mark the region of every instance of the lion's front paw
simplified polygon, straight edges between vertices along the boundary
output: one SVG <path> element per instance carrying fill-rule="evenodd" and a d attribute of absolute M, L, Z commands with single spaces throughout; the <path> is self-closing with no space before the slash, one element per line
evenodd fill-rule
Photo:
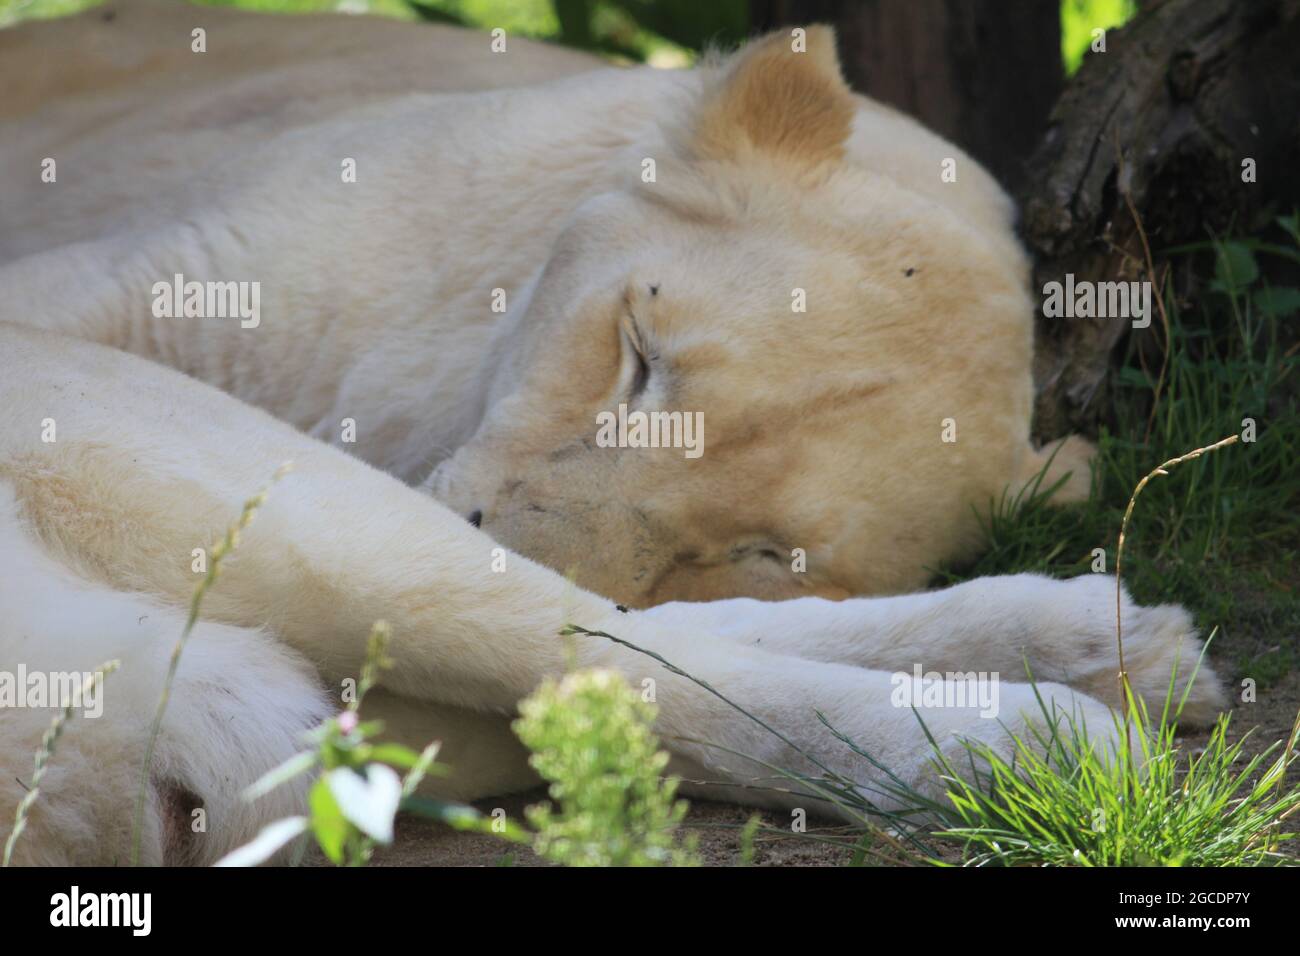
<path fill-rule="evenodd" d="M 1204 643 L 1199 637 L 1190 614 L 1182 607 L 1175 605 L 1144 607 L 1130 605 L 1126 612 L 1123 630 L 1125 665 L 1133 690 L 1152 707 L 1153 701 L 1162 706 L 1176 668 L 1172 704 L 1175 709 L 1186 694 L 1180 714 L 1181 722 L 1197 725 L 1210 724 L 1227 706 L 1227 698 L 1220 679 L 1208 661 L 1203 656 Z"/>
<path fill-rule="evenodd" d="M 1159 719 L 1173 679 L 1171 713 L 1186 695 L 1179 718 L 1181 722 L 1196 725 L 1210 724 L 1228 703 L 1220 680 L 1209 662 L 1201 657 L 1205 643 L 1200 639 L 1190 614 L 1178 605 L 1138 606 L 1124 589 L 1120 607 L 1125 668 L 1134 693 L 1144 701 L 1152 718 Z M 1115 586 L 1113 579 L 1092 575 L 1064 582 L 1071 595 L 1070 605 L 1079 602 L 1076 620 L 1085 632 L 1082 636 L 1085 660 L 1066 677 L 1068 683 L 1116 708 L 1120 704 L 1118 647 L 1116 639 Z"/>

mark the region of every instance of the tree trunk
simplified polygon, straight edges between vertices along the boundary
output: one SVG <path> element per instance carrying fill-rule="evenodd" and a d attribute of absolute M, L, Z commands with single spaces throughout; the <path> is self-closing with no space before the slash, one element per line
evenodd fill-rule
<path fill-rule="evenodd" d="M 1155 0 L 1130 24 L 1106 36 L 1106 53 L 1090 53 L 1051 113 L 1051 122 L 1020 190 L 1024 237 L 1036 259 L 1036 289 L 1072 273 L 1076 281 L 1152 280 L 1153 303 L 1160 290 L 1148 273 L 1142 239 L 1128 204 L 1134 206 L 1153 252 L 1227 231 L 1248 229 L 1267 204 L 1296 202 L 1300 151 L 1300 0 Z M 1035 433 L 1042 439 L 1074 430 L 1093 431 L 1107 404 L 1104 397 L 1111 352 L 1132 325 L 1125 319 L 1046 318 L 1039 315 L 1037 332 Z M 1253 159 L 1257 182 L 1244 181 L 1243 163 Z M 1158 316 L 1149 329 L 1133 334 L 1164 337 Z"/>
<path fill-rule="evenodd" d="M 756 29 L 825 22 L 837 27 L 841 59 L 847 79 L 855 89 L 899 108 L 964 149 L 989 169 L 1007 187 L 1020 182 L 1024 162 L 1039 140 L 1063 80 L 1060 40 L 1059 2 L 1051 0 L 753 0 L 750 13 Z"/>

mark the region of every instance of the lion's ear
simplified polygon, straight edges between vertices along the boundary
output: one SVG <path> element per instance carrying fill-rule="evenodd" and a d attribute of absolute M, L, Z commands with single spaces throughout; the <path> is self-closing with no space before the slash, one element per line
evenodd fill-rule
<path fill-rule="evenodd" d="M 840 159 L 857 106 L 842 76 L 836 51 L 834 30 L 826 26 L 812 26 L 803 31 L 776 32 L 751 43 L 726 62 L 712 88 L 705 93 L 692 135 L 692 152 L 704 159 L 739 159 L 747 148 L 806 166 Z"/>

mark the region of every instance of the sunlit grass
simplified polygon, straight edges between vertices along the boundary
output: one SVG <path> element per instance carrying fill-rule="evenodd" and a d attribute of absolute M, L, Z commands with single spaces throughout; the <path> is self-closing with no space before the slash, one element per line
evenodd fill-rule
<path fill-rule="evenodd" d="M 1063 715 L 1055 733 L 1016 739 L 1012 761 L 974 744 L 967 748 L 984 765 L 974 780 L 944 760 L 949 805 L 942 808 L 942 818 L 952 822 L 937 837 L 959 842 L 966 865 L 1131 866 L 1252 866 L 1294 863 L 1278 849 L 1297 834 L 1282 831 L 1282 823 L 1300 807 L 1300 787 L 1285 778 L 1295 761 L 1300 714 L 1290 736 L 1250 758 L 1244 752 L 1246 738 L 1229 743 L 1229 716 L 1221 716 L 1200 752 L 1187 752 L 1176 739 L 1171 689 L 1164 714 L 1151 716 L 1140 699 L 1130 698 L 1131 726 L 1124 727 L 1116 714 L 1118 750 L 1112 751 L 1072 715 Z"/>

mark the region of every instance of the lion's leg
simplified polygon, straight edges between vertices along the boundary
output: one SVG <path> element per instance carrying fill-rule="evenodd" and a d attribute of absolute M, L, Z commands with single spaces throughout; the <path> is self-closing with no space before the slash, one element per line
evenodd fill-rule
<path fill-rule="evenodd" d="M 1041 575 L 1023 574 L 979 579 L 941 590 L 904 596 L 829 601 L 813 597 L 773 603 L 739 599 L 700 604 L 667 604 L 651 610 L 648 616 L 665 624 L 689 619 L 730 640 L 785 654 L 888 671 L 998 672 L 1003 680 L 1025 681 L 1026 667 L 1035 680 L 1062 682 L 1116 706 L 1119 702 L 1115 629 L 1115 579 L 1091 574 L 1061 582 Z M 1133 687 L 1158 713 L 1176 665 L 1179 674 L 1178 693 L 1186 687 L 1203 648 L 1188 613 L 1176 606 L 1139 607 L 1124 593 L 1122 612 L 1127 667 Z M 1197 723 L 1212 720 L 1225 702 L 1214 670 L 1203 664 L 1188 698 L 1184 718 Z"/>
<path fill-rule="evenodd" d="M 16 863 L 54 865 L 126 865 L 130 859 L 137 796 L 145 750 L 173 648 L 182 633 L 185 613 L 143 595 L 118 591 L 77 577 L 42 548 L 21 518 L 12 487 L 0 480 L 0 671 L 17 682 L 17 697 L 0 705 L 0 844 L 9 836 L 18 804 L 31 787 L 35 756 L 53 716 L 66 704 L 75 706 L 45 773 L 27 828 L 14 845 Z M 251 803 L 242 798 L 242 789 L 304 747 L 302 735 L 332 711 L 307 663 L 261 629 L 200 622 L 180 663 L 151 766 L 141 830 L 140 859 L 144 864 L 210 863 L 254 836 L 267 823 L 302 810 L 306 781 L 292 782 Z M 121 668 L 105 677 L 98 695 L 76 697 L 87 674 L 114 659 Z"/>
<path fill-rule="evenodd" d="M 528 763 L 528 753 L 511 729 L 512 716 L 435 703 L 406 696 L 399 696 L 380 688 L 371 692 L 363 705 L 366 718 L 383 720 L 385 739 L 403 743 L 418 750 L 433 741 L 439 741 L 438 762 L 449 769 L 449 774 L 427 777 L 420 791 L 449 800 L 466 801 L 520 792 L 538 786 L 540 779 Z"/>

